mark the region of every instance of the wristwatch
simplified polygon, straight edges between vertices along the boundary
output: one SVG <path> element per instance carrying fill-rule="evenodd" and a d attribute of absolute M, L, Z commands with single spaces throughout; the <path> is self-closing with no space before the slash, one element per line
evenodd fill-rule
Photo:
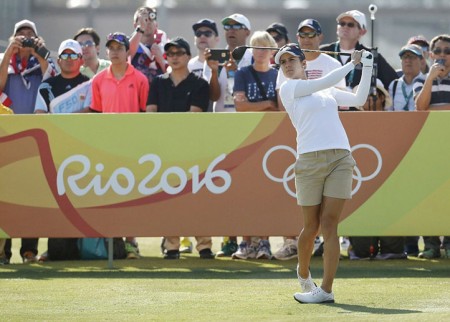
<path fill-rule="evenodd" d="M 137 26 L 135 30 L 135 32 L 139 33 L 144 34 L 144 30 L 139 27 L 141 26 Z"/>

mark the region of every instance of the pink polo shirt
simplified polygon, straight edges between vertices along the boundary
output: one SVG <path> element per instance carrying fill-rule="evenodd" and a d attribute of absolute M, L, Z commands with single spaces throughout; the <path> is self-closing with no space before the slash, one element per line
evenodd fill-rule
<path fill-rule="evenodd" d="M 126 113 L 144 111 L 146 110 L 146 105 L 149 89 L 149 84 L 147 78 L 140 72 L 131 65 L 127 64 L 128 66 L 123 79 L 117 80 L 112 73 L 111 66 L 101 72 L 94 77 L 92 83 L 92 98 L 91 109 L 99 112 L 108 113 Z"/>

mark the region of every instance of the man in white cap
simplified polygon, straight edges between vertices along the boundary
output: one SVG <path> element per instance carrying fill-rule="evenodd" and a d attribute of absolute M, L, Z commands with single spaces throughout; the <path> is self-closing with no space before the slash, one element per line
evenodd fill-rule
<path fill-rule="evenodd" d="M 367 23 L 365 14 L 357 10 L 351 10 L 340 14 L 337 18 L 337 31 L 338 41 L 330 44 L 325 44 L 320 47 L 321 50 L 347 53 L 351 53 L 355 50 L 366 50 L 371 51 L 371 49 L 364 46 L 358 41 L 367 33 Z M 376 59 L 377 65 L 377 76 L 382 82 L 386 90 L 391 82 L 398 77 L 395 71 L 379 52 Z M 361 67 L 355 68 L 354 72 L 349 73 L 346 77 L 346 84 L 349 89 L 351 89 L 359 83 L 361 76 Z M 351 56 L 345 56 L 338 54 L 333 55 L 343 66 Z"/>
<path fill-rule="evenodd" d="M 58 58 L 57 62 L 60 67 L 61 73 L 44 81 L 39 87 L 38 95 L 36 100 L 35 113 L 62 113 L 87 112 L 89 109 L 91 97 L 91 93 L 90 78 L 80 73 L 80 68 L 83 64 L 82 51 L 81 45 L 75 40 L 71 39 L 67 39 L 62 42 L 58 51 Z"/>
<path fill-rule="evenodd" d="M 211 55 L 208 50 L 205 55 L 208 66 L 204 71 L 203 77 L 210 83 L 210 99 L 215 101 L 213 108 L 214 112 L 235 112 L 233 95 L 234 77 L 234 72 L 239 68 L 247 66 L 252 63 L 252 52 L 247 50 L 241 60 L 236 61 L 232 58 L 231 54 L 234 49 L 239 46 L 245 46 L 248 38 L 251 32 L 251 26 L 248 18 L 241 14 L 235 13 L 223 19 L 222 23 L 225 33 L 225 37 L 227 44 L 227 48 L 230 52 L 230 60 L 223 65 L 219 65 L 218 61 L 208 59 Z"/>
<path fill-rule="evenodd" d="M 80 68 L 83 64 L 82 53 L 82 49 L 79 43 L 72 39 L 67 39 L 60 44 L 57 63 L 59 64 L 61 72 L 57 75 L 49 78 L 41 83 L 38 90 L 35 107 L 35 114 L 52 113 L 68 113 L 88 111 L 90 103 L 91 93 L 90 79 L 80 73 Z M 48 246 L 47 251 L 40 256 L 39 261 L 56 260 L 75 260 L 79 259 L 79 253 L 77 244 L 78 238 L 48 238 Z"/>
<path fill-rule="evenodd" d="M 245 54 L 239 61 L 235 61 L 231 54 L 234 49 L 239 46 L 245 46 L 248 38 L 251 32 L 251 25 L 249 19 L 245 16 L 238 13 L 233 14 L 224 18 L 221 22 L 225 32 L 225 39 L 227 43 L 227 48 L 230 52 L 230 60 L 221 66 L 218 61 L 208 59 L 212 55 L 207 48 L 205 55 L 207 61 L 207 65 L 204 70 L 203 77 L 209 82 L 210 88 L 210 99 L 214 101 L 213 108 L 213 112 L 236 112 L 233 95 L 234 79 L 235 70 L 252 64 L 252 54 L 251 50 L 246 50 Z M 221 251 L 218 252 L 216 256 L 220 257 L 225 256 L 230 256 L 237 251 L 238 247 L 236 237 L 225 237 L 223 242 Z"/>

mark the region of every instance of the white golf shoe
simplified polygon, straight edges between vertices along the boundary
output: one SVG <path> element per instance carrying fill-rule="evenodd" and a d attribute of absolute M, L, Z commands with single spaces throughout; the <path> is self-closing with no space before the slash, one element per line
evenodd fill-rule
<path fill-rule="evenodd" d="M 321 287 L 316 287 L 316 288 L 311 291 L 312 292 L 302 293 L 295 293 L 294 295 L 294 299 L 300 303 L 334 303 L 334 295 L 332 292 L 330 293 L 325 292 Z"/>
<path fill-rule="evenodd" d="M 301 277 L 298 272 L 298 264 L 297 267 L 297 275 L 300 286 L 303 293 L 310 292 L 318 286 L 313 282 L 311 275 L 310 271 L 309 274 L 308 278 L 305 279 L 301 278 Z"/>

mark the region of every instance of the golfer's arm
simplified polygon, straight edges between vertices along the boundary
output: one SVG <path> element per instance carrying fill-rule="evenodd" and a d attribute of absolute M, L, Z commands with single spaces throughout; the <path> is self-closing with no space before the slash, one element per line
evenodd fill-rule
<path fill-rule="evenodd" d="M 346 76 L 354 67 L 353 62 L 350 62 L 345 65 L 332 71 L 325 76 L 317 79 L 309 80 L 302 80 L 298 81 L 294 91 L 294 97 L 302 97 L 333 86 Z"/>

